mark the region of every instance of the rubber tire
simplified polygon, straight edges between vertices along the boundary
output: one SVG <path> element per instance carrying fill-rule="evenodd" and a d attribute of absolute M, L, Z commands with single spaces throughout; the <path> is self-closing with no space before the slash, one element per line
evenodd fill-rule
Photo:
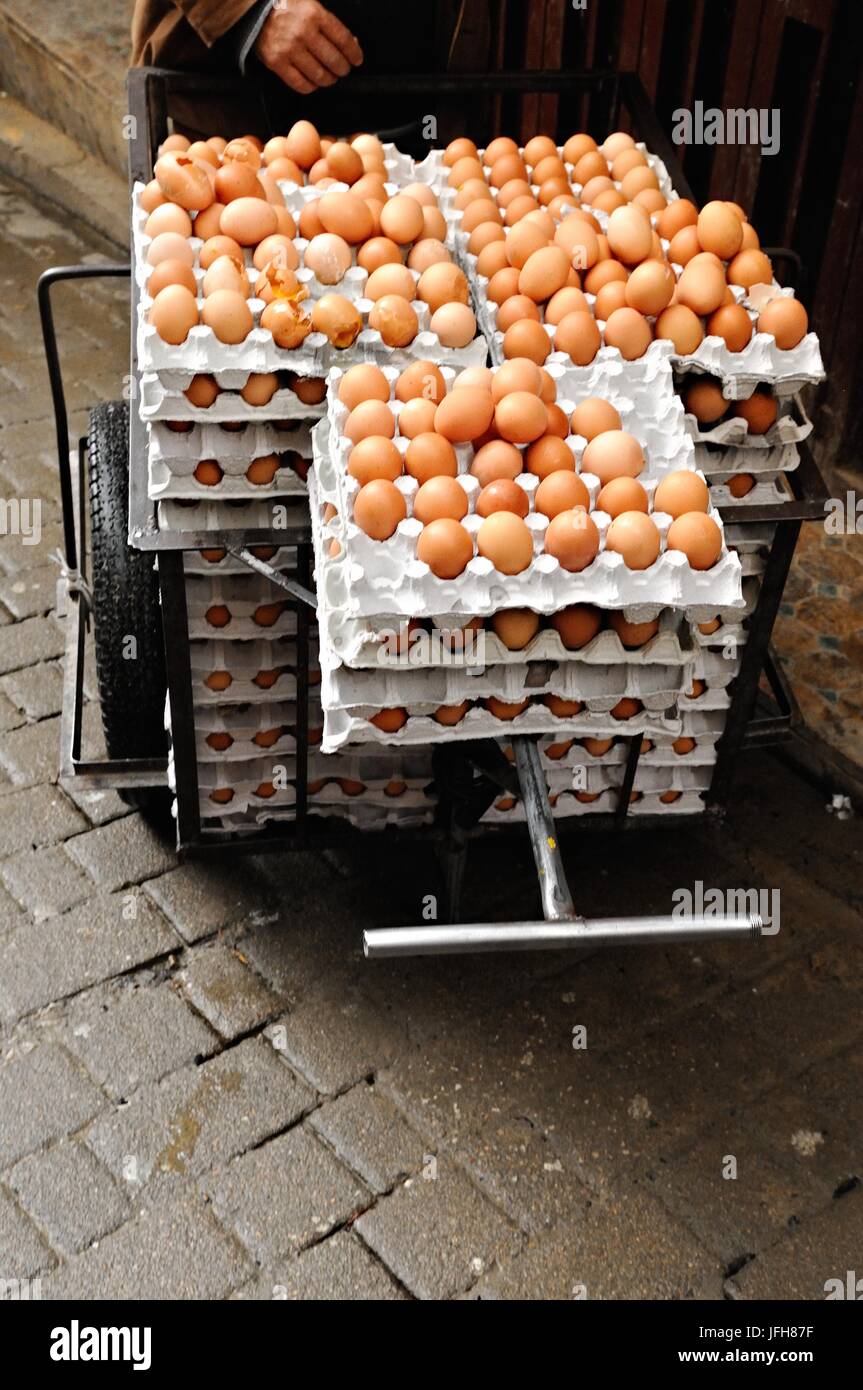
<path fill-rule="evenodd" d="M 167 684 L 157 575 L 153 555 L 128 546 L 129 407 L 125 401 L 116 401 L 97 406 L 89 414 L 88 447 L 91 570 L 95 653 L 102 723 L 108 755 L 113 759 L 164 757 L 167 751 L 164 715 Z M 165 789 L 117 789 L 123 800 L 162 819 L 170 803 Z M 137 658 L 124 658 L 123 648 L 131 635 L 137 640 Z"/>

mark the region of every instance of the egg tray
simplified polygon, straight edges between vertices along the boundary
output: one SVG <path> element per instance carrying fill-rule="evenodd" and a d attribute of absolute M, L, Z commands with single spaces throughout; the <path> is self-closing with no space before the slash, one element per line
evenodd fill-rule
<path fill-rule="evenodd" d="M 199 492 L 189 499 L 164 498 L 158 502 L 159 529 L 173 534 L 182 534 L 194 530 L 237 532 L 237 545 L 245 545 L 245 533 L 251 530 L 284 530 L 290 525 L 308 524 L 307 493 L 263 495 L 257 487 L 253 496 L 238 497 L 220 501 L 213 495 L 217 489 L 200 486 Z M 248 568 L 235 561 L 237 574 L 248 573 Z"/>
<path fill-rule="evenodd" d="M 682 815 L 703 813 L 705 808 L 701 794 L 697 792 L 684 792 L 676 802 L 669 804 L 660 802 L 660 793 L 642 793 L 641 799 L 628 807 L 628 816 L 643 815 L 670 814 Z M 613 814 L 617 811 L 619 795 L 616 789 L 610 789 L 599 794 L 597 801 L 589 803 L 578 802 L 575 793 L 561 792 L 552 805 L 552 815 L 558 820 L 575 816 L 596 814 L 605 815 Z M 496 803 L 481 817 L 483 824 L 505 825 L 522 823 L 526 818 L 522 803 L 517 800 L 509 810 L 501 811 Z"/>
<path fill-rule="evenodd" d="M 697 444 L 732 447 L 743 452 L 780 452 L 784 447 L 802 442 L 812 433 L 813 426 L 806 413 L 801 397 L 797 394 L 791 397 L 783 397 L 782 405 L 788 409 L 779 414 L 773 425 L 763 434 L 751 433 L 748 422 L 740 417 L 731 417 L 720 421 L 707 429 L 690 412 L 684 415 L 686 431 Z M 795 448 L 794 455 L 796 460 L 798 454 Z"/>
<path fill-rule="evenodd" d="M 753 522 L 730 523 L 725 527 L 727 545 L 742 556 L 755 553 L 772 545 L 776 528 L 776 523 L 757 521 Z"/>
<path fill-rule="evenodd" d="M 202 613 L 212 604 L 225 604 L 249 614 L 258 604 L 288 601 L 289 596 L 265 576 L 246 568 L 245 573 L 204 575 L 189 572 L 184 579 L 189 612 Z"/>
<path fill-rule="evenodd" d="M 730 506 L 749 506 L 776 505 L 792 500 L 781 480 L 781 475 L 758 474 L 753 487 L 743 497 L 735 497 L 729 489 L 728 480 L 740 475 L 730 474 L 716 475 L 710 481 L 710 494 L 712 504 L 717 507 Z"/>
<path fill-rule="evenodd" d="M 276 787 L 271 797 L 256 797 L 255 790 L 263 782 L 272 781 L 275 767 L 285 774 L 284 763 L 252 762 L 245 768 L 231 762 L 198 764 L 199 807 L 202 818 L 211 818 L 225 815 L 227 806 L 234 812 L 271 806 L 281 811 L 296 808 L 296 789 L 292 783 Z M 420 781 L 415 781 L 399 797 L 387 796 L 384 781 L 355 795 L 347 794 L 335 783 L 330 782 L 319 791 L 308 795 L 308 806 L 310 813 L 325 808 L 327 812 L 340 810 L 362 816 L 372 807 L 386 808 L 400 806 L 405 810 L 432 809 L 436 803 Z M 233 788 L 234 798 L 227 803 L 213 801 L 209 792 L 226 787 Z"/>
<path fill-rule="evenodd" d="M 183 565 L 185 574 L 200 577 L 218 578 L 227 576 L 244 577 L 250 573 L 245 563 L 225 550 L 220 560 L 208 560 L 197 550 L 183 552 Z M 296 564 L 296 548 L 291 546 L 282 546 L 277 549 L 275 554 L 266 562 L 279 571 L 294 571 Z"/>
<path fill-rule="evenodd" d="M 628 759 L 628 740 L 617 741 L 608 752 L 597 756 L 591 755 L 581 743 L 574 742 L 561 757 L 555 759 L 549 756 L 548 749 L 554 746 L 554 740 L 542 739 L 539 746 L 541 764 L 550 774 L 560 769 L 573 769 L 579 767 L 623 767 Z M 714 766 L 717 757 L 716 736 L 711 739 L 706 738 L 701 741 L 687 754 L 676 754 L 672 747 L 673 740 L 654 742 L 653 747 L 639 756 L 639 767 L 670 768 L 681 767 Z M 569 740 L 558 740 L 563 744 Z"/>
<path fill-rule="evenodd" d="M 778 348 L 772 336 L 756 332 L 743 352 L 732 353 L 720 337 L 706 336 L 695 353 L 685 356 L 673 355 L 674 370 L 682 375 L 692 373 L 709 375 L 720 379 L 723 394 L 729 401 L 748 399 L 759 386 L 770 386 L 777 397 L 794 397 L 804 386 L 817 384 L 826 379 L 817 335 L 810 331 L 794 349 L 784 350 Z"/>
<path fill-rule="evenodd" d="M 169 386 L 156 373 L 143 373 L 139 380 L 139 415 L 144 422 L 167 421 L 191 421 L 202 426 L 241 422 L 256 425 L 273 420 L 316 421 L 326 412 L 326 400 L 311 405 L 303 402 L 290 387 L 280 387 L 266 405 L 252 406 L 240 394 L 251 373 L 214 373 L 220 393 L 210 407 L 193 406 L 184 394 L 194 376 L 189 373 L 164 373 L 163 375 L 179 378 Z"/>
<path fill-rule="evenodd" d="M 671 790 L 682 791 L 708 791 L 712 778 L 712 767 L 694 764 L 684 767 L 676 767 L 644 764 L 640 758 L 632 790 L 651 793 Z M 623 766 L 600 765 L 580 765 L 570 768 L 555 767 L 546 771 L 546 780 L 550 796 L 570 791 L 598 792 L 619 788 L 623 780 Z"/>
<path fill-rule="evenodd" d="M 231 619 L 223 628 L 216 628 L 206 620 L 203 612 L 189 612 L 188 631 L 190 640 L 207 640 L 218 636 L 222 639 L 241 641 L 264 638 L 270 641 L 288 636 L 295 637 L 297 628 L 295 611 L 288 608 L 281 611 L 275 623 L 265 628 L 254 621 L 251 615 L 256 605 L 231 604 Z"/>
<path fill-rule="evenodd" d="M 767 565 L 767 555 L 762 549 L 752 553 L 741 553 L 740 558 L 743 577 L 761 577 L 765 573 Z"/>
<path fill-rule="evenodd" d="M 731 697 L 726 686 L 717 684 L 707 687 L 703 694 L 694 699 L 683 695 L 679 698 L 677 708 L 678 716 L 683 720 L 689 713 L 709 713 L 728 710 L 731 703 Z"/>
<path fill-rule="evenodd" d="M 716 650 L 704 647 L 698 648 L 691 673 L 695 679 L 705 680 L 711 687 L 726 687 L 740 672 L 741 656 L 728 645 L 724 649 Z"/>
<path fill-rule="evenodd" d="M 148 425 L 148 456 L 150 463 L 163 465 L 179 476 L 190 475 L 200 460 L 215 459 L 227 474 L 242 476 L 252 460 L 267 455 L 294 452 L 307 459 L 312 458 L 311 421 L 293 423 L 289 429 L 280 429 L 273 423 L 255 423 L 240 430 L 226 430 L 218 424 L 195 424 L 190 430 L 183 432 L 171 430 L 167 424 L 156 422 Z"/>
<path fill-rule="evenodd" d="M 468 618 L 515 606 L 547 614 L 573 603 L 591 603 L 605 609 L 636 609 L 641 619 L 656 616 L 663 607 L 716 609 L 740 604 L 740 561 L 725 546 L 716 564 L 708 571 L 694 571 L 681 552 L 664 552 L 646 571 L 627 570 L 620 556 L 601 550 L 596 559 L 580 573 L 569 573 L 541 549 L 547 519 L 532 512 L 526 523 L 534 533 L 534 559 L 524 572 L 502 576 L 487 559 L 475 555 L 458 578 L 448 581 L 433 575 L 426 564 L 416 558 L 416 543 L 422 527 L 410 517 L 400 523 L 392 539 L 375 543 L 352 522 L 342 522 L 343 503 L 338 516 L 325 523 L 317 489 L 326 497 L 338 494 L 340 476 L 348 492 L 344 463 L 334 468 L 324 450 L 323 421 L 315 430 L 315 468 L 310 477 L 310 506 L 314 533 L 320 533 L 317 581 L 327 606 L 354 617 L 391 614 L 426 618 L 446 611 Z M 592 513 L 602 539 L 610 520 L 604 513 Z M 476 533 L 482 520 L 473 513 L 465 518 L 465 529 Z M 324 548 L 331 539 L 339 540 L 341 551 L 333 557 Z M 671 519 L 654 514 L 662 538 Z M 398 480 L 409 496 L 415 479 Z"/>
<path fill-rule="evenodd" d="M 215 492 L 222 498 L 251 499 L 263 495 L 272 498 L 304 498 L 307 494 L 306 482 L 289 466 L 278 468 L 272 483 L 254 484 L 247 479 L 242 472 L 233 474 L 226 471 L 218 483 L 210 485 L 202 483 L 191 473 L 176 473 L 164 464 L 151 461 L 148 470 L 148 496 L 154 501 L 188 499 L 199 499 Z M 252 460 L 246 460 L 247 468 Z"/>
<path fill-rule="evenodd" d="M 538 662 L 530 664 L 488 666 L 481 672 L 463 667 L 392 672 L 380 669 L 356 671 L 343 666 L 322 671 L 321 700 L 325 713 L 341 710 L 358 711 L 366 717 L 381 708 L 428 705 L 432 711 L 442 705 L 455 705 L 492 696 L 511 702 L 553 694 L 565 699 L 586 701 L 593 712 L 609 712 L 622 697 L 638 698 L 652 711 L 667 709 L 691 684 L 695 674 L 693 666 L 633 666 L 621 664 L 608 667 Z M 699 662 L 705 659 L 699 651 Z"/>
<path fill-rule="evenodd" d="M 397 799 L 387 806 L 358 806 L 351 804 L 311 808 L 315 814 L 345 820 L 360 831 L 378 831 L 391 825 L 406 829 L 430 825 L 433 821 L 435 812 L 434 805 L 421 809 L 401 808 Z M 254 835 L 270 824 L 290 823 L 296 819 L 292 808 L 282 808 L 264 803 L 258 810 L 258 804 L 238 813 L 213 817 L 208 813 L 203 825 L 204 839 L 208 829 L 226 831 L 233 837 Z"/>
<path fill-rule="evenodd" d="M 709 480 L 717 473 L 728 476 L 739 472 L 751 474 L 759 479 L 763 476 L 777 476 L 793 472 L 799 467 L 800 453 L 795 443 L 762 450 L 732 446 L 718 447 L 696 444 L 695 449 L 696 465 Z"/>

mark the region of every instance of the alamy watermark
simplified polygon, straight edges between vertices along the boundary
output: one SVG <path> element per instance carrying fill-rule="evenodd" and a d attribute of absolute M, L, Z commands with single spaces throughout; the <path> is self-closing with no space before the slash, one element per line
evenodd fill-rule
<path fill-rule="evenodd" d="M 42 515 L 40 498 L 16 498 L 0 498 L 0 536 L 17 536 L 21 538 L 22 544 L 30 546 L 40 544 L 42 532 L 41 525 Z"/>
<path fill-rule="evenodd" d="M 780 108 L 733 108 L 724 111 L 713 107 L 705 108 L 703 101 L 696 101 L 692 109 L 677 108 L 673 113 L 672 140 L 677 145 L 757 145 L 764 156 L 774 156 L 780 149 Z"/>
<path fill-rule="evenodd" d="M 711 888 L 704 885 L 703 881 L 697 880 L 692 887 L 675 889 L 672 894 L 673 909 L 671 914 L 673 918 L 736 916 L 760 917 L 763 935 L 776 935 L 780 929 L 780 889 L 769 889 Z"/>

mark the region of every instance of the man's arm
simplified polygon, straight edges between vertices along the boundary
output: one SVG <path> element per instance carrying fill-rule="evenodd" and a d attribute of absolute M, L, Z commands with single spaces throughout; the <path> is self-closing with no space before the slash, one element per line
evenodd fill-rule
<path fill-rule="evenodd" d="M 347 76 L 351 68 L 362 63 L 363 53 L 356 39 L 341 21 L 316 0 L 274 0 L 260 29 L 254 46 L 257 57 L 295 91 L 308 94 L 321 87 L 331 86 L 340 78 Z"/>

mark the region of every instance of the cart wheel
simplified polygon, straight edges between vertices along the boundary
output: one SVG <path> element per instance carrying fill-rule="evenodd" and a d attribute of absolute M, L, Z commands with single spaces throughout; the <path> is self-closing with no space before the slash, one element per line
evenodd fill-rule
<path fill-rule="evenodd" d="M 129 446 L 129 406 L 123 401 L 102 404 L 90 411 L 88 441 L 94 640 L 102 723 L 109 757 L 113 759 L 161 757 L 167 750 L 164 715 L 167 684 L 157 577 L 152 555 L 132 548 L 127 543 Z M 123 801 L 162 817 L 171 805 L 166 789 L 149 789 L 118 789 Z"/>

